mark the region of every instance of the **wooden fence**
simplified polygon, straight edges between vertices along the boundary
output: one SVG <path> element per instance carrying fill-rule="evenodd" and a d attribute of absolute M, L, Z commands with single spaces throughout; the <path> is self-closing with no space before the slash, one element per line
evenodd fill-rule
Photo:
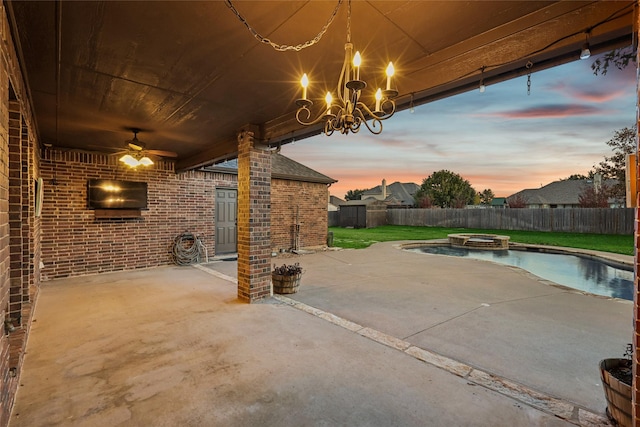
<path fill-rule="evenodd" d="M 573 209 L 388 209 L 386 217 L 388 225 L 431 226 L 435 227 L 488 229 L 503 230 L 520 230 L 609 234 L 632 235 L 634 231 L 634 208 L 575 208 Z"/>
<path fill-rule="evenodd" d="M 335 227 L 340 226 L 340 211 L 328 211 L 328 226 L 331 227 Z"/>

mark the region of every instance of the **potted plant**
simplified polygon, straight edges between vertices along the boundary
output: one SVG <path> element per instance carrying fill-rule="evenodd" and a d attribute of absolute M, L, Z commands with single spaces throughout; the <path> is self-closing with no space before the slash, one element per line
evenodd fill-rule
<path fill-rule="evenodd" d="M 274 270 L 272 272 L 272 281 L 274 293 L 283 294 L 287 294 L 296 293 L 300 284 L 300 281 L 302 273 L 302 269 L 298 263 L 290 265 L 284 264 L 278 267 L 274 266 Z"/>
<path fill-rule="evenodd" d="M 628 344 L 623 358 L 617 358 L 605 359 L 600 362 L 600 373 L 607 403 L 607 407 L 606 412 L 608 417 L 618 425 L 623 427 L 632 426 L 632 396 L 631 392 L 632 386 L 632 363 L 631 359 L 633 352 L 632 344 Z"/>

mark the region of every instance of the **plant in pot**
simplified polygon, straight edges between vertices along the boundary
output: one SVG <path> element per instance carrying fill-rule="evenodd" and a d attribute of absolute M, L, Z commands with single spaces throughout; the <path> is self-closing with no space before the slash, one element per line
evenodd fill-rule
<path fill-rule="evenodd" d="M 631 392 L 632 388 L 632 361 L 633 349 L 632 344 L 628 344 L 623 358 L 619 358 L 603 359 L 600 363 L 600 373 L 607 404 L 606 412 L 608 417 L 618 425 L 623 427 L 632 426 L 632 396 Z"/>
<path fill-rule="evenodd" d="M 284 264 L 281 266 L 274 266 L 274 270 L 272 272 L 272 281 L 274 293 L 283 294 L 289 294 L 296 293 L 299 287 L 302 273 L 302 269 L 299 265 L 299 262 L 291 265 Z"/>

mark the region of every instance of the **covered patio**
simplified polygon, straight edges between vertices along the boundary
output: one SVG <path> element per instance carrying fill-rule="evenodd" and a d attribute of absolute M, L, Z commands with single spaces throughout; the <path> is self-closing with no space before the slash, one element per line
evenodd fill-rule
<path fill-rule="evenodd" d="M 42 288 L 11 426 L 58 425 L 172 425 L 195 426 L 321 425 L 416 426 L 433 425 L 516 426 L 607 425 L 597 362 L 612 349 L 623 348 L 632 329 L 628 322 L 633 308 L 632 302 L 599 297 L 556 286 L 518 269 L 486 262 L 402 251 L 396 243 L 380 243 L 364 250 L 324 251 L 285 260 L 299 262 L 306 268 L 299 293 L 267 300 L 263 304 L 241 305 L 234 295 L 234 261 L 215 261 L 197 268 L 168 266 L 145 270 L 54 280 Z M 631 262 L 631 257 L 620 257 L 621 262 Z"/>
<path fill-rule="evenodd" d="M 43 283 L 56 280 L 96 280 L 103 278 L 72 279 L 85 274 L 131 270 L 169 265 L 168 237 L 189 228 L 202 229 L 214 254 L 218 213 L 212 193 L 224 186 L 216 176 L 205 176 L 200 168 L 238 157 L 237 200 L 237 287 L 223 298 L 259 303 L 270 295 L 271 153 L 281 145 L 322 132 L 323 122 L 306 127 L 296 120 L 297 99 L 304 96 L 298 81 L 305 71 L 311 80 L 307 97 L 315 102 L 314 112 L 322 115 L 324 92 L 335 89 L 345 52 L 345 28 L 363 56 L 362 74 L 368 85 L 361 98 L 373 104 L 373 88 L 385 86 L 384 68 L 390 60 L 397 66 L 391 90 L 397 111 L 578 59 L 586 41 L 593 55 L 634 44 L 637 39 L 637 1 L 494 1 L 486 2 L 344 1 L 321 1 L 163 2 L 50 2 L 4 1 L 0 15 L 2 96 L 0 112 L 0 237 L 0 305 L 5 321 L 5 333 L 0 337 L 1 425 L 6 424 L 19 382 L 34 309 Z M 100 178 L 147 182 L 150 188 L 148 210 L 139 210 L 128 217 L 102 217 L 87 206 L 86 180 Z M 134 149 L 157 156 L 153 167 L 129 169 L 117 162 L 123 149 L 128 150 Z M 261 331 L 255 319 L 241 317 L 230 334 L 241 340 L 243 327 Z M 91 319 L 91 303 L 78 299 L 81 314 Z M 269 44 L 304 46 L 309 48 L 278 51 Z M 633 340 L 637 358 L 638 325 Z M 157 270 L 171 277 L 170 266 Z M 349 26 L 348 6 L 353 8 Z M 62 326 L 52 318 L 50 326 Z M 357 296 L 367 299 L 365 290 Z"/>

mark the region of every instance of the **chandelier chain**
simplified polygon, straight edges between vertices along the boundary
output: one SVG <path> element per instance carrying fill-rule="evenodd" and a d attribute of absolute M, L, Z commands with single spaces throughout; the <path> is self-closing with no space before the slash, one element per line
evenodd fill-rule
<path fill-rule="evenodd" d="M 347 6 L 348 4 L 347 13 L 347 43 L 351 43 L 351 0 L 347 0 Z"/>
<path fill-rule="evenodd" d="M 277 51 L 300 51 L 314 45 L 319 42 L 328 29 L 331 24 L 334 20 L 340 7 L 344 0 L 338 0 L 337 4 L 328 20 L 317 35 L 312 39 L 300 44 L 293 46 L 294 45 L 278 44 L 263 36 L 254 29 L 234 6 L 231 0 L 224 0 L 227 6 L 246 27 L 253 36 L 261 43 L 268 44 Z M 349 15 L 350 13 L 350 7 L 349 9 Z"/>
<path fill-rule="evenodd" d="M 531 93 L 531 68 L 533 67 L 533 63 L 530 61 L 529 60 L 526 64 L 527 74 L 527 95 L 529 96 Z"/>

